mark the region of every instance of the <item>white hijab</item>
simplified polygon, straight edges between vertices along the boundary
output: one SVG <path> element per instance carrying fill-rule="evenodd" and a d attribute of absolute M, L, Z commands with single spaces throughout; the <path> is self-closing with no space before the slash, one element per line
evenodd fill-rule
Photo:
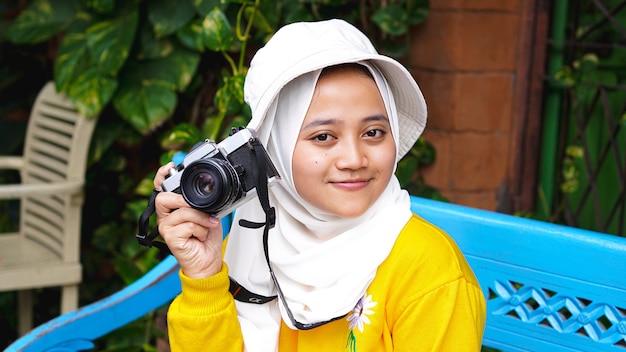
<path fill-rule="evenodd" d="M 298 134 L 307 111 L 321 70 L 317 70 L 302 75 L 288 83 L 280 92 L 259 126 L 247 126 L 256 129 L 282 179 L 270 188 L 270 205 L 276 208 L 276 226 L 270 230 L 268 243 L 270 262 L 287 302 L 278 299 L 266 304 L 236 303 L 246 351 L 277 351 L 281 319 L 290 328 L 295 329 L 286 313 L 284 303 L 288 305 L 296 320 L 302 323 L 316 323 L 345 315 L 354 308 L 374 278 L 378 267 L 388 256 L 398 235 L 411 216 L 409 194 L 401 189 L 397 179 L 394 175 L 378 200 L 362 215 L 356 218 L 342 218 L 315 208 L 299 196 L 294 184 L 292 172 L 292 157 Z M 265 222 L 265 215 L 257 200 L 251 200 L 237 210 L 225 254 L 230 276 L 251 292 L 266 296 L 277 295 L 264 257 L 262 239 L 262 229 L 247 229 L 237 225 L 239 219 L 261 222 Z M 397 151 L 399 130 L 395 103 L 390 89 L 385 79 L 372 62 L 359 62 L 371 71 L 386 106 Z"/>

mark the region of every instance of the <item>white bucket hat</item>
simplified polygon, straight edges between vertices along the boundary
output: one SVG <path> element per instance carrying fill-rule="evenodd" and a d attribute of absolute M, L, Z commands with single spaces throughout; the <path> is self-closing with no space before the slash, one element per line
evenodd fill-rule
<path fill-rule="evenodd" d="M 370 41 L 360 30 L 343 20 L 333 19 L 319 22 L 300 22 L 287 25 L 278 30 L 262 49 L 257 51 L 252 61 L 245 80 L 244 91 L 244 99 L 251 107 L 253 114 L 248 127 L 256 128 L 261 125 L 278 94 L 285 85 L 300 75 L 337 64 L 367 61 L 374 64 L 382 73 L 390 86 L 397 109 L 399 127 L 398 156 L 402 157 L 410 150 L 425 128 L 427 117 L 427 108 L 423 95 L 411 74 L 404 66 L 392 58 L 379 54 Z"/>

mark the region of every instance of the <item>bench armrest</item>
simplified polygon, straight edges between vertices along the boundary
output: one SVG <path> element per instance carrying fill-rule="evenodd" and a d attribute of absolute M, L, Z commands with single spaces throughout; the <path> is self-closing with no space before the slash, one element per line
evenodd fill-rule
<path fill-rule="evenodd" d="M 0 156 L 0 169 L 4 169 L 19 170 L 23 167 L 24 161 L 23 163 L 23 158 L 18 156 Z"/>
<path fill-rule="evenodd" d="M 83 182 L 77 181 L 67 181 L 69 182 L 32 184 L 16 184 L 0 185 L 0 199 L 17 199 L 26 196 L 45 196 L 59 194 L 73 194 L 82 192 Z"/>

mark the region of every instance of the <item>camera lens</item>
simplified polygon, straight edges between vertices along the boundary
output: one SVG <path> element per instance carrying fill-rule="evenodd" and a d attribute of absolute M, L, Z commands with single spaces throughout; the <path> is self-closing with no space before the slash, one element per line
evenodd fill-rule
<path fill-rule="evenodd" d="M 186 167 L 181 176 L 180 186 L 182 194 L 188 204 L 195 208 L 208 213 L 216 213 L 229 204 L 240 198 L 241 194 L 241 189 L 239 179 L 237 173 L 229 163 L 220 159 L 209 158 L 195 161 Z"/>
<path fill-rule="evenodd" d="M 199 195 L 209 197 L 219 191 L 219 181 L 217 181 L 212 173 L 207 172 L 205 173 L 200 173 L 196 176 L 195 181 L 194 187 L 195 189 L 195 193 Z"/>

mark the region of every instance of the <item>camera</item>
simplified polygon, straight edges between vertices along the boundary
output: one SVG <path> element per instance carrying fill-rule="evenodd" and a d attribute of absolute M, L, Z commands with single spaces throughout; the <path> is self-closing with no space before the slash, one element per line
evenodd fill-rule
<path fill-rule="evenodd" d="M 163 190 L 182 194 L 187 203 L 194 208 L 221 218 L 250 199 L 254 199 L 259 182 L 266 182 L 270 185 L 279 180 L 280 176 L 266 151 L 257 139 L 255 130 L 248 128 L 239 128 L 232 131 L 230 136 L 217 144 L 211 140 L 206 140 L 195 145 L 184 158 L 182 162 L 172 169 L 160 186 Z M 258 174 L 264 170 L 266 175 Z"/>

